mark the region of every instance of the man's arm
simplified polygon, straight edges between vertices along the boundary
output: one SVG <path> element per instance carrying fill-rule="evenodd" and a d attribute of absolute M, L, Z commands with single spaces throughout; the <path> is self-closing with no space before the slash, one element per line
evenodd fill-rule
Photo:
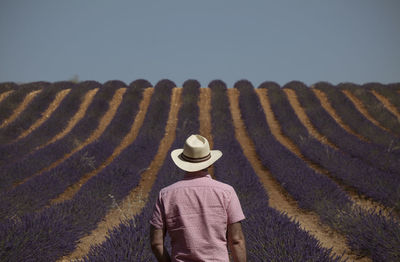
<path fill-rule="evenodd" d="M 158 229 L 152 225 L 150 225 L 150 239 L 152 251 L 153 253 L 156 257 L 158 262 L 170 262 L 171 260 L 167 250 L 164 245 L 165 232 L 166 231 L 162 229 Z"/>
<path fill-rule="evenodd" d="M 236 223 L 228 224 L 227 232 L 228 244 L 235 262 L 245 262 L 247 261 L 246 257 L 246 253 L 245 240 L 240 221 Z"/>

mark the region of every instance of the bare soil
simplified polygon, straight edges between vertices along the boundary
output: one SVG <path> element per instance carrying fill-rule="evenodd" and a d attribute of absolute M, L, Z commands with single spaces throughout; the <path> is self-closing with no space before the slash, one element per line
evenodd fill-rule
<path fill-rule="evenodd" d="M 213 140 L 211 132 L 212 129 L 210 113 L 211 107 L 211 90 L 208 88 L 200 88 L 200 92 L 198 104 L 199 112 L 199 120 L 200 126 L 199 131 L 202 136 L 206 137 L 209 142 L 210 147 L 212 150 L 213 146 Z M 209 174 L 214 178 L 215 178 L 214 173 L 214 169 L 212 165 L 208 170 Z"/>
<path fill-rule="evenodd" d="M 13 90 L 9 90 L 9 91 L 4 92 L 0 94 L 0 102 L 1 102 L 10 95 L 10 94 L 14 92 Z"/>
<path fill-rule="evenodd" d="M 35 90 L 26 95 L 26 96 L 20 105 L 17 107 L 9 118 L 3 121 L 3 123 L 1 123 L 0 128 L 4 128 L 5 127 L 15 120 L 26 108 L 34 98 L 35 96 L 41 92 L 41 90 Z"/>
<path fill-rule="evenodd" d="M 372 90 L 372 94 L 384 105 L 384 107 L 394 115 L 396 116 L 399 122 L 400 122 L 400 111 L 398 111 L 396 107 L 384 96 L 380 94 L 374 90 Z"/>
<path fill-rule="evenodd" d="M 339 149 L 336 145 L 331 142 L 315 128 L 312 124 L 303 108 L 298 100 L 297 96 L 295 91 L 291 89 L 283 89 L 286 94 L 291 105 L 302 124 L 305 126 L 309 133 L 311 135 L 322 143 L 332 147 L 336 149 Z"/>
<path fill-rule="evenodd" d="M 296 202 L 279 184 L 262 164 L 255 150 L 253 142 L 248 135 L 241 117 L 240 110 L 238 104 L 238 89 L 230 89 L 228 90 L 230 105 L 235 127 L 235 135 L 241 146 L 244 153 L 258 175 L 268 194 L 269 198 L 269 205 L 273 208 L 279 211 L 284 212 L 293 219 L 299 222 L 301 228 L 305 230 L 320 241 L 321 245 L 326 248 L 332 248 L 333 253 L 339 255 L 343 254 L 352 261 L 370 261 L 370 258 L 359 258 L 355 256 L 347 245 L 345 237 L 334 230 L 325 225 L 323 225 L 316 214 L 312 212 L 305 211 L 299 208 Z M 269 119 L 269 123 L 275 122 L 275 132 L 277 132 L 279 127 L 277 125 L 276 121 Z M 289 147 L 291 143 L 287 143 L 287 139 L 281 137 L 279 141 L 285 141 Z M 273 113 L 267 111 L 266 114 Z M 266 92 L 260 92 L 261 94 Z"/>
<path fill-rule="evenodd" d="M 98 91 L 99 89 L 97 88 L 95 89 L 89 90 L 85 95 L 83 101 L 75 115 L 70 119 L 66 128 L 61 132 L 52 138 L 51 140 L 44 144 L 34 149 L 36 150 L 40 149 L 48 145 L 53 143 L 62 138 L 70 132 L 75 126 L 84 116 L 95 95 Z"/>
<path fill-rule="evenodd" d="M 153 94 L 154 88 L 146 88 L 143 92 L 143 98 L 139 106 L 139 110 L 131 127 L 128 133 L 121 142 L 115 149 L 111 156 L 96 169 L 84 175 L 78 182 L 71 186 L 66 189 L 66 191 L 56 198 L 51 201 L 51 204 L 59 203 L 68 200 L 72 198 L 88 180 L 97 174 L 107 166 L 127 147 L 134 142 L 141 127 L 150 102 L 151 95 Z"/>
<path fill-rule="evenodd" d="M 348 247 L 344 236 L 321 222 L 317 214 L 300 209 L 297 203 L 274 178 L 267 168 L 263 166 L 255 150 L 254 144 L 248 135 L 242 119 L 238 103 L 238 90 L 233 88 L 228 90 L 231 111 L 235 128 L 235 137 L 239 142 L 245 155 L 250 162 L 260 179 L 269 196 L 269 205 L 276 210 L 287 213 L 289 217 L 299 222 L 300 226 L 320 241 L 323 247 L 332 249 L 335 254 L 339 255 L 343 253 L 351 261 L 370 261 L 369 257 L 360 258 L 354 255 Z M 147 169 L 140 170 L 141 176 L 140 182 L 120 204 L 113 207 L 95 229 L 88 235 L 80 239 L 77 247 L 74 252 L 57 261 L 77 261 L 88 253 L 90 246 L 102 243 L 110 230 L 125 220 L 131 219 L 142 210 L 146 203 L 151 189 L 158 173 L 175 138 L 178 112 L 181 104 L 181 96 L 182 88 L 174 88 L 171 100 L 171 105 L 164 137 L 161 141 L 156 155 Z M 303 156 L 297 146 L 287 137 L 282 133 L 280 125 L 271 109 L 268 99 L 267 89 L 256 89 L 266 116 L 267 121 L 272 133 L 279 142 L 294 153 L 316 171 L 329 177 L 345 190 L 355 204 L 365 209 L 382 210 L 384 215 L 388 215 L 387 210 L 384 206 L 361 195 L 353 188 L 332 177 L 327 170 Z M 84 175 L 81 180 L 66 190 L 63 194 L 52 200 L 51 204 L 59 203 L 72 198 L 87 181 L 98 173 L 108 165 L 128 146 L 134 141 L 142 125 L 154 88 L 145 88 L 139 111 L 129 132 L 115 149 L 112 155 L 94 171 Z M 126 88 L 120 88 L 110 102 L 110 108 L 100 121 L 99 125 L 86 141 L 77 146 L 74 150 L 42 171 L 49 170 L 65 160 L 74 153 L 96 140 L 104 131 L 113 118 L 122 100 Z M 211 90 L 207 88 L 201 88 L 198 102 L 199 112 L 200 134 L 207 138 L 212 149 L 213 143 L 210 111 L 211 109 Z M 307 128 L 310 134 L 323 143 L 337 149 L 339 149 L 325 137 L 312 125 L 300 104 L 294 91 L 285 89 L 289 101 L 303 125 Z M 93 89 L 86 94 L 78 111 L 69 122 L 66 128 L 44 145 L 37 148 L 41 148 L 50 144 L 65 136 L 84 116 L 98 89 Z M 368 143 L 367 139 L 356 133 L 342 121 L 330 104 L 326 96 L 322 91 L 312 88 L 324 108 L 337 122 L 343 129 Z M 27 135 L 43 123 L 58 106 L 66 95 L 68 90 L 64 90 L 59 93 L 41 118 L 18 138 L 19 139 Z M 375 96 L 393 113 L 400 119 L 400 113 L 386 98 L 373 91 Z M 18 114 L 22 112 L 37 93 L 31 92 L 15 111 L 25 104 Z M 0 95 L 0 101 L 14 91 L 10 90 Z M 208 170 L 214 178 L 214 171 L 212 167 Z M 30 100 L 26 101 L 30 95 Z"/>
<path fill-rule="evenodd" d="M 138 186 L 132 190 L 128 196 L 124 199 L 120 205 L 110 210 L 103 220 L 98 224 L 97 228 L 88 235 L 80 239 L 77 247 L 74 252 L 69 255 L 62 258 L 57 261 L 68 261 L 76 259 L 79 259 L 88 253 L 91 245 L 99 244 L 105 241 L 109 230 L 119 225 L 122 221 L 127 220 L 132 218 L 142 210 L 148 198 L 148 195 L 152 187 L 159 169 L 160 169 L 171 146 L 175 138 L 175 134 L 177 123 L 177 116 L 181 103 L 181 96 L 182 88 L 174 88 L 171 100 L 171 106 L 168 119 L 164 137 L 161 141 L 156 155 L 147 169 L 141 170 L 142 174 L 141 179 Z"/>
<path fill-rule="evenodd" d="M 349 133 L 357 137 L 361 140 L 367 142 L 369 142 L 369 140 L 354 131 L 346 124 L 342 121 L 341 117 L 337 114 L 335 110 L 331 105 L 325 93 L 318 89 L 312 88 L 311 89 L 319 100 L 322 106 L 337 123 L 345 130 Z"/>
<path fill-rule="evenodd" d="M 70 89 L 64 89 L 57 94 L 55 98 L 46 110 L 47 111 L 43 112 L 41 117 L 26 130 L 16 139 L 10 143 L 13 143 L 17 141 L 22 138 L 26 137 L 28 135 L 46 121 L 50 116 L 58 107 L 62 101 L 70 91 Z"/>
<path fill-rule="evenodd" d="M 44 168 L 37 173 L 33 175 L 14 185 L 14 187 L 24 183 L 29 180 L 43 173 L 52 169 L 63 162 L 75 153 L 77 152 L 100 137 L 109 124 L 113 118 L 122 100 L 123 95 L 127 88 L 119 88 L 115 93 L 113 97 L 110 101 L 108 110 L 101 119 L 98 126 L 90 136 L 90 137 L 83 142 L 79 144 L 77 144 L 75 148 L 70 152 L 66 154 L 61 158 L 52 163 L 48 167 Z"/>
<path fill-rule="evenodd" d="M 86 146 L 92 143 L 101 136 L 110 123 L 114 117 L 118 108 L 122 101 L 123 96 L 126 91 L 126 88 L 119 88 L 115 93 L 109 103 L 109 108 L 100 120 L 98 125 L 96 129 L 83 143 L 81 143 L 74 149 L 69 153 L 65 155 L 60 159 L 51 164 L 50 166 L 40 171 L 40 173 L 50 170 L 58 165 L 70 157 L 70 156 L 79 151 Z"/>
<path fill-rule="evenodd" d="M 349 186 L 345 184 L 340 180 L 332 176 L 328 170 L 318 164 L 303 156 L 298 148 L 289 138 L 282 134 L 281 130 L 280 125 L 276 119 L 272 110 L 270 106 L 268 98 L 267 89 L 258 89 L 256 91 L 259 96 L 261 104 L 263 108 L 266 113 L 266 118 L 269 126 L 273 134 L 278 141 L 283 145 L 290 150 L 305 162 L 309 166 L 317 172 L 324 175 L 328 177 L 346 192 L 348 196 L 352 201 L 356 205 L 360 207 L 365 210 L 374 210 L 381 211 L 384 216 L 389 216 L 390 210 L 383 205 L 378 202 L 374 201 L 367 197 L 363 195 L 359 194 L 358 190 L 353 187 Z"/>
<path fill-rule="evenodd" d="M 381 211 L 384 215 L 389 216 L 389 209 L 384 206 L 378 202 L 374 201 L 363 195 L 360 195 L 357 190 L 353 188 L 346 185 L 342 182 L 337 179 L 332 177 L 327 170 L 321 170 L 324 174 L 328 176 L 333 180 L 341 187 L 345 190 L 355 203 L 361 207 L 366 210 L 376 210 Z M 320 142 L 332 147 L 337 150 L 341 150 L 337 146 L 330 142 L 329 142 L 327 138 L 318 132 L 309 120 L 304 110 L 301 106 L 294 91 L 289 89 L 285 89 L 285 91 L 291 104 L 302 123 L 307 129 L 311 135 L 320 141 Z"/>
<path fill-rule="evenodd" d="M 312 162 L 308 159 L 303 156 L 300 150 L 288 137 L 284 135 L 281 129 L 280 125 L 276 119 L 270 105 L 268 98 L 267 89 L 262 88 L 260 89 L 256 89 L 256 92 L 259 98 L 261 104 L 265 113 L 267 122 L 270 128 L 271 132 L 278 141 L 310 166 L 315 170 L 321 173 L 326 171 L 319 166 Z"/>
<path fill-rule="evenodd" d="M 386 130 L 385 131 L 397 136 L 396 134 L 395 134 L 389 129 L 381 125 L 380 122 L 375 119 L 368 111 L 362 102 L 362 101 L 357 98 L 351 91 L 347 90 L 342 90 L 342 91 L 351 101 L 359 112 L 366 118 L 375 125 L 384 130 Z"/>

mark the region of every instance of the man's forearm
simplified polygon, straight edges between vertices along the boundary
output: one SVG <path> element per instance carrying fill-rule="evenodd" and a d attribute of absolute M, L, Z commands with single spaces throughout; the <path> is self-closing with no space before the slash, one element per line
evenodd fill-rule
<path fill-rule="evenodd" d="M 246 255 L 246 251 L 245 242 L 243 241 L 239 241 L 235 243 L 232 243 L 230 246 L 231 252 L 234 262 L 246 262 L 247 260 Z"/>
<path fill-rule="evenodd" d="M 171 260 L 168 252 L 166 248 L 162 245 L 155 245 L 151 247 L 153 248 L 152 249 L 153 253 L 156 257 L 158 262 L 170 262 Z"/>

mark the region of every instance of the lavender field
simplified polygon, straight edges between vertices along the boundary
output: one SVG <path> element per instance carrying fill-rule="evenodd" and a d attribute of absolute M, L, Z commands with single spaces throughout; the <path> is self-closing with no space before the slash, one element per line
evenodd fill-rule
<path fill-rule="evenodd" d="M 242 223 L 245 235 L 249 261 L 400 261 L 400 84 L 369 83 L 362 85 L 347 83 L 337 85 L 321 82 L 308 86 L 296 80 L 281 86 L 274 82 L 265 82 L 256 87 L 244 79 L 229 87 L 222 80 L 215 80 L 203 87 L 197 80 L 187 80 L 182 87 L 165 78 L 154 85 L 139 78 L 128 85 L 120 81 L 109 81 L 103 84 L 94 81 L 74 82 L 35 82 L 24 84 L 0 83 L 0 261 L 155 261 L 149 245 L 149 220 L 159 189 L 181 179 L 183 173 L 174 166 L 169 156 L 170 151 L 181 146 L 190 134 L 198 133 L 208 138 L 213 148 L 221 150 L 225 155 L 208 170 L 213 178 L 235 187 L 246 217 Z"/>

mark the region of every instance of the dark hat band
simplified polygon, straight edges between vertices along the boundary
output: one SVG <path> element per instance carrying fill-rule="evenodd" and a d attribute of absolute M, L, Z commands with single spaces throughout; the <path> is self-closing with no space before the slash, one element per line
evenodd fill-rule
<path fill-rule="evenodd" d="M 207 156 L 199 158 L 195 158 L 189 157 L 185 155 L 182 152 L 181 155 L 180 155 L 182 159 L 188 162 L 195 163 L 203 162 L 208 160 L 212 157 L 211 156 L 210 152 Z"/>

